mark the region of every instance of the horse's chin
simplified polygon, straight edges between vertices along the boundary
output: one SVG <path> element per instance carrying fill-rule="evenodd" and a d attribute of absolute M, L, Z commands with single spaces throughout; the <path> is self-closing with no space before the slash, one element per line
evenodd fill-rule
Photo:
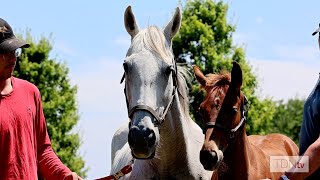
<path fill-rule="evenodd" d="M 136 159 L 152 159 L 155 155 L 155 148 L 154 150 L 140 151 L 139 151 L 132 149 L 132 156 Z"/>
<path fill-rule="evenodd" d="M 217 171 L 220 165 L 220 163 L 223 161 L 218 161 L 218 162 L 209 168 L 205 168 L 206 170 L 213 171 Z"/>

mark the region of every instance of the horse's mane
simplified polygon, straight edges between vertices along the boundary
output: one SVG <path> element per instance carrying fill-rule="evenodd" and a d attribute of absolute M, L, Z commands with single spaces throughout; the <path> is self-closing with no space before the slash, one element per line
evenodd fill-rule
<path fill-rule="evenodd" d="M 189 96 L 188 91 L 189 93 L 188 84 L 192 83 L 191 82 L 191 76 L 192 78 L 190 71 L 188 71 L 187 67 L 185 64 L 181 63 L 177 63 L 177 67 L 178 73 L 177 72 L 178 77 L 179 97 L 180 101 L 180 105 L 181 105 L 186 116 L 187 118 L 189 115 Z"/>
<path fill-rule="evenodd" d="M 205 87 L 202 87 L 208 91 L 211 89 L 216 88 L 220 88 L 225 87 L 229 85 L 231 81 L 231 74 L 223 71 L 224 72 L 222 72 L 218 74 L 208 74 L 206 75 L 207 81 Z"/>

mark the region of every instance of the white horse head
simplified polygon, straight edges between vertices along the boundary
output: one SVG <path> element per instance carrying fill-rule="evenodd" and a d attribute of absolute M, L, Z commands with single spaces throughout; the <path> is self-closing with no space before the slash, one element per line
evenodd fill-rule
<path fill-rule="evenodd" d="M 172 19 L 163 31 L 153 25 L 143 30 L 139 30 L 133 13 L 130 5 L 125 12 L 125 26 L 127 31 L 131 36 L 131 45 L 129 49 L 123 66 L 125 71 L 126 85 L 126 96 L 129 116 L 131 120 L 131 124 L 128 139 L 129 144 L 132 150 L 132 155 L 136 158 L 144 159 L 154 157 L 155 151 L 159 143 L 159 128 L 164 121 L 167 113 L 174 99 L 177 77 L 177 69 L 171 46 L 171 40 L 178 31 L 181 23 L 181 15 L 178 7 Z"/>
<path fill-rule="evenodd" d="M 172 18 L 163 30 L 155 26 L 150 26 L 142 30 L 139 29 L 130 6 L 125 11 L 124 19 L 126 30 L 131 36 L 131 45 L 127 53 L 123 66 L 125 73 L 125 93 L 128 111 L 128 115 L 130 119 L 128 137 L 128 144 L 125 144 L 120 150 L 114 149 L 114 157 L 112 172 L 116 172 L 128 162 L 132 157 L 136 158 L 133 167 L 132 172 L 125 177 L 129 179 L 207 179 L 211 177 L 211 172 L 205 171 L 199 160 L 199 153 L 203 143 L 203 135 L 200 127 L 194 123 L 190 117 L 188 107 L 189 105 L 187 85 L 186 81 L 190 75 L 185 67 L 176 64 L 172 50 L 172 38 L 178 33 L 181 23 L 181 13 L 179 8 L 177 8 Z M 120 136 L 116 136 L 114 140 L 120 138 Z"/>

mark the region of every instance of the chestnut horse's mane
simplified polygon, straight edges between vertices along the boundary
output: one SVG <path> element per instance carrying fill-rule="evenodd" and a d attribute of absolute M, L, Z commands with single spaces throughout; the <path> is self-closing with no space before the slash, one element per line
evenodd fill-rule
<path fill-rule="evenodd" d="M 219 88 L 225 87 L 230 84 L 231 80 L 231 74 L 227 72 L 222 72 L 217 74 L 213 74 L 211 73 L 206 75 L 207 80 L 206 85 L 206 87 L 202 87 L 208 91 L 211 89 Z"/>

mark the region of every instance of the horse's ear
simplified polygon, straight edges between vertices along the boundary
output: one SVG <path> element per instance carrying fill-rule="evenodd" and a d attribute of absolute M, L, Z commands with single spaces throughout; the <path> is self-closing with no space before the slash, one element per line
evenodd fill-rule
<path fill-rule="evenodd" d="M 233 87 L 238 91 L 240 92 L 240 87 L 241 89 L 243 79 L 241 67 L 240 66 L 237 62 L 233 61 L 233 67 L 231 73 L 231 83 L 232 87 Z"/>
<path fill-rule="evenodd" d="M 205 87 L 206 85 L 207 79 L 203 74 L 199 67 L 198 67 L 195 65 L 193 65 L 194 75 L 195 73 L 196 78 L 201 85 L 201 86 Z"/>
<path fill-rule="evenodd" d="M 132 39 L 133 39 L 136 34 L 138 34 L 139 30 L 139 28 L 136 22 L 135 17 L 132 11 L 131 6 L 128 6 L 125 11 L 124 16 L 124 21 L 125 27 L 128 33 L 131 35 Z"/>
<path fill-rule="evenodd" d="M 179 7 L 177 7 L 175 12 L 171 20 L 167 25 L 164 30 L 164 34 L 166 37 L 169 43 L 170 41 L 171 43 L 172 38 L 177 34 L 180 28 L 181 24 L 181 12 Z"/>

